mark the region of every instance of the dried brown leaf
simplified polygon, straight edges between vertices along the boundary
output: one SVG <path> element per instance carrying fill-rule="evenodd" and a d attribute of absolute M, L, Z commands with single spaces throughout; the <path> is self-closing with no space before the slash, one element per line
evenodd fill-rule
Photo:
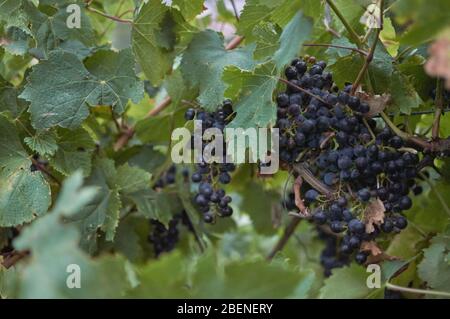
<path fill-rule="evenodd" d="M 383 253 L 383 252 L 377 245 L 374 241 L 363 241 L 360 248 L 361 251 L 367 251 L 371 253 L 371 255 L 376 256 L 377 256 Z"/>
<path fill-rule="evenodd" d="M 366 227 L 366 233 L 372 233 L 375 229 L 374 225 L 380 225 L 383 223 L 385 215 L 384 212 L 385 212 L 385 208 L 383 202 L 379 199 L 377 197 L 377 199 L 369 203 L 364 213 L 364 220 Z"/>
<path fill-rule="evenodd" d="M 389 103 L 392 97 L 388 94 L 383 93 L 382 95 L 370 95 L 365 92 L 357 92 L 357 94 L 356 94 L 360 99 L 360 100 L 365 102 L 369 105 L 370 109 L 368 113 L 365 114 L 366 117 L 372 117 L 378 114 L 386 108 Z"/>

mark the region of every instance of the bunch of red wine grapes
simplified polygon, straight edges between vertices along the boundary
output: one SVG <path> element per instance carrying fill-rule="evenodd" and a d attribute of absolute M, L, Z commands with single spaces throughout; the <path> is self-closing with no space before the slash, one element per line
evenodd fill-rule
<path fill-rule="evenodd" d="M 417 184 L 419 156 L 416 151 L 405 146 L 403 140 L 386 127 L 367 116 L 370 110 L 369 104 L 350 94 L 352 88 L 349 83 L 340 91 L 333 82 L 332 74 L 326 71 L 326 62 L 309 59 L 294 59 L 284 72 L 289 82 L 285 91 L 277 95 L 277 126 L 280 130 L 280 160 L 292 168 L 299 163 L 314 176 L 316 181 L 328 189 L 332 190 L 332 196 L 324 195 L 307 183 L 303 183 L 301 190 L 302 197 L 312 215 L 312 220 L 318 224 L 327 227 L 339 237 L 338 245 L 340 254 L 353 255 L 358 263 L 365 263 L 369 253 L 362 246 L 362 242 L 371 242 L 383 233 L 399 232 L 407 226 L 407 219 L 402 214 L 412 206 L 410 195 L 421 193 L 421 187 Z M 367 217 L 368 214 L 384 215 L 381 219 L 375 220 Z M 367 213 L 370 209 L 379 211 Z"/>
<path fill-rule="evenodd" d="M 162 223 L 154 218 L 150 220 L 151 231 L 148 237 L 148 241 L 152 244 L 155 257 L 159 257 L 163 253 L 172 251 L 176 246 L 179 240 L 180 230 L 180 224 L 186 227 L 188 231 L 193 232 L 193 226 L 186 212 L 184 210 L 174 216 L 169 222 L 167 227 Z M 154 187 L 155 191 L 159 191 L 174 184 L 176 180 L 176 175 L 177 169 L 175 165 L 172 165 L 157 181 Z M 183 170 L 183 176 L 188 177 L 188 170 Z"/>
<path fill-rule="evenodd" d="M 221 132 L 222 136 L 226 125 L 232 120 L 233 116 L 232 104 L 230 100 L 226 100 L 219 106 L 215 112 L 210 112 L 200 109 L 189 108 L 185 114 L 185 119 L 189 121 L 194 119 L 201 122 L 202 127 L 201 134 L 202 145 L 201 154 L 198 154 L 196 168 L 195 172 L 191 176 L 191 181 L 199 185 L 194 200 L 197 207 L 203 215 L 203 219 L 205 223 L 214 223 L 217 217 L 228 217 L 232 215 L 233 211 L 229 205 L 232 200 L 230 196 L 226 195 L 225 191 L 220 185 L 224 185 L 231 182 L 231 178 L 230 173 L 236 169 L 234 163 L 227 163 L 225 154 L 211 154 L 221 159 L 209 161 L 203 156 L 206 147 L 212 140 L 204 136 L 205 129 L 216 128 Z M 191 141 L 191 148 L 194 149 L 194 135 Z M 223 138 L 223 150 L 226 150 L 226 142 Z"/>

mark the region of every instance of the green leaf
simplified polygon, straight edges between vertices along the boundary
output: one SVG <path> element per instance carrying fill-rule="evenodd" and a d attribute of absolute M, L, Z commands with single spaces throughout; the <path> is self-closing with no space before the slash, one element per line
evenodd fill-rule
<path fill-rule="evenodd" d="M 282 264 L 274 263 L 270 264 L 263 260 L 259 260 L 253 261 L 247 260 L 231 263 L 225 266 L 222 273 L 221 269 L 217 266 L 214 257 L 210 256 L 200 260 L 196 267 L 196 272 L 193 277 L 191 298 L 238 298 L 242 299 L 251 298 L 270 298 L 305 297 L 311 284 L 311 273 L 308 271 L 300 271 Z M 301 289 L 301 288 L 305 280 L 307 283 L 307 289 Z M 296 296 L 297 291 L 301 291 L 300 295 Z M 264 281 L 260 280 L 264 277 Z"/>
<path fill-rule="evenodd" d="M 86 180 L 86 185 L 97 188 L 97 193 L 94 199 L 82 209 L 78 216 L 74 216 L 73 220 L 81 219 L 82 239 L 88 241 L 95 240 L 97 229 L 99 228 L 106 233 L 106 240 L 113 241 L 118 222 L 120 209 L 122 205 L 119 194 L 119 189 L 117 185 L 117 172 L 113 161 L 109 159 L 97 159 L 91 175 Z"/>
<path fill-rule="evenodd" d="M 95 148 L 95 144 L 88 132 L 84 128 L 79 128 L 73 131 L 62 128 L 58 130 L 58 137 L 57 142 L 58 148 L 54 156 L 50 159 L 50 163 L 54 169 L 65 175 L 70 175 L 80 168 L 82 170 L 84 175 L 86 176 L 90 174 L 92 163 L 91 164 L 92 154 Z"/>
<path fill-rule="evenodd" d="M 204 0 L 192 0 L 188 1 L 182 0 L 174 0 L 172 3 L 173 6 L 177 6 L 182 14 L 185 18 L 186 20 L 190 20 L 194 18 L 203 11 L 204 7 L 203 6 Z"/>
<path fill-rule="evenodd" d="M 0 227 L 16 226 L 31 221 L 36 217 L 46 213 L 51 201 L 50 187 L 40 172 L 31 172 L 28 165 L 23 165 L 14 170 L 4 169 L 0 172 Z"/>
<path fill-rule="evenodd" d="M 408 15 L 408 18 L 413 19 L 413 23 L 403 37 L 401 37 L 401 43 L 412 45 L 417 45 L 432 39 L 444 28 L 448 26 L 448 22 L 450 19 L 450 6 L 448 1 L 444 0 L 425 0 L 415 1 L 414 5 L 410 5 L 409 1 L 401 0 L 393 6 L 393 10 L 401 16 Z M 403 10 L 404 6 L 408 6 L 408 10 Z M 410 11 L 412 7 L 414 10 Z"/>
<path fill-rule="evenodd" d="M 16 88 L 15 88 L 10 84 L 0 75 L 0 112 L 9 111 L 13 117 L 17 117 L 23 109 L 23 107 L 17 97 L 18 93 Z"/>
<path fill-rule="evenodd" d="M 407 259 L 411 258 L 416 255 L 418 251 L 419 243 L 424 240 L 421 234 L 413 227 L 409 226 L 409 227 L 398 234 L 392 239 L 389 246 L 386 251 L 387 254 L 391 256 L 395 256 L 399 257 L 403 259 Z"/>
<path fill-rule="evenodd" d="M 136 78 L 134 67 L 135 65 L 132 53 L 130 49 L 126 49 L 119 52 L 109 51 L 104 50 L 96 52 L 92 57 L 88 58 L 85 64 L 88 71 L 99 80 L 101 85 L 96 89 L 99 91 L 97 104 L 102 105 L 111 105 L 115 113 L 120 115 L 124 112 L 128 100 L 132 100 L 134 103 L 138 103 L 143 97 L 144 88 L 143 83 Z"/>
<path fill-rule="evenodd" d="M 148 189 L 150 185 L 151 175 L 147 172 L 137 167 L 131 167 L 127 164 L 124 164 L 117 169 L 117 172 L 115 184 L 119 187 L 121 193 L 128 194 L 144 189 Z"/>
<path fill-rule="evenodd" d="M 23 140 L 31 150 L 37 153 L 42 156 L 48 155 L 53 156 L 58 149 L 58 147 L 55 134 L 51 131 L 40 131 L 31 137 L 27 137 Z"/>
<path fill-rule="evenodd" d="M 222 103 L 226 87 L 221 79 L 224 68 L 232 65 L 244 69 L 251 69 L 254 67 L 253 56 L 254 46 L 230 50 L 225 50 L 223 43 L 223 38 L 216 32 L 208 30 L 199 33 L 194 37 L 183 55 L 183 59 L 181 63 L 181 69 L 183 76 L 192 88 L 198 88 L 200 92 L 198 99 L 199 102 L 206 110 L 211 111 L 216 109 L 218 105 Z"/>
<path fill-rule="evenodd" d="M 297 56 L 300 51 L 305 40 L 307 40 L 312 30 L 312 20 L 304 16 L 302 12 L 298 12 L 292 19 L 284 28 L 280 38 L 280 47 L 275 53 L 273 58 L 277 67 L 279 71 L 295 57 Z"/>
<path fill-rule="evenodd" d="M 267 22 L 260 22 L 253 30 L 253 34 L 255 38 L 257 45 L 254 52 L 254 58 L 257 60 L 264 60 L 272 57 L 278 48 L 279 41 L 280 35 L 280 31 L 273 23 Z"/>
<path fill-rule="evenodd" d="M 418 267 L 418 273 L 421 279 L 426 282 L 429 287 L 438 290 L 450 292 L 450 266 L 446 258 L 450 249 L 450 239 L 449 234 L 443 234 L 435 236 L 431 241 L 431 244 L 428 248 L 424 250 L 424 258 Z"/>
<path fill-rule="evenodd" d="M 29 163 L 31 166 L 31 162 L 28 158 L 28 155 L 22 145 L 19 138 L 18 133 L 15 127 L 5 116 L 0 114 L 0 167 L 15 168 L 22 165 Z"/>
<path fill-rule="evenodd" d="M 110 51 L 99 51 L 87 61 L 87 69 L 75 55 L 66 52 L 58 51 L 50 53 L 49 59 L 43 61 L 34 67 L 23 92 L 20 97 L 31 102 L 30 110 L 33 126 L 38 129 L 44 129 L 58 125 L 62 127 L 73 129 L 79 126 L 89 115 L 88 105 L 96 105 L 101 104 L 110 105 L 117 114 L 121 114 L 129 98 L 137 102 L 143 95 L 143 85 L 137 81 L 132 68 L 131 50 L 124 50 L 117 53 Z M 48 81 L 41 81 L 45 77 Z"/>
<path fill-rule="evenodd" d="M 422 101 L 417 92 L 413 86 L 410 82 L 408 78 L 399 72 L 395 72 L 392 76 L 392 81 L 389 89 L 392 99 L 392 103 L 393 107 L 390 109 L 406 114 L 410 114 L 413 109 L 418 108 L 422 102 Z"/>
<path fill-rule="evenodd" d="M 254 71 L 248 71 L 234 67 L 230 67 L 226 69 L 223 76 L 223 80 L 228 83 L 229 87 L 225 95 L 231 97 L 239 102 L 235 105 L 236 115 L 233 121 L 229 124 L 229 127 L 236 128 L 265 127 L 274 123 L 276 118 L 276 106 L 272 99 L 272 95 L 277 85 L 278 81 L 274 73 L 275 71 L 273 64 L 269 63 L 258 66 Z"/>
<path fill-rule="evenodd" d="M 314 274 L 308 270 L 300 271 L 287 265 L 276 263 L 270 264 L 263 260 L 245 260 L 229 263 L 222 268 L 218 261 L 212 253 L 204 255 L 193 265 L 186 264 L 180 253 L 171 253 L 154 262 L 150 263 L 137 269 L 140 285 L 131 293 L 131 297 L 174 298 L 270 298 L 304 298 L 308 296 L 309 290 L 314 279 Z"/>
<path fill-rule="evenodd" d="M 31 29 L 33 36 L 37 43 L 37 49 L 38 55 L 42 55 L 43 57 L 47 57 L 51 51 L 59 47 L 62 42 L 67 41 L 77 41 L 87 47 L 92 46 L 94 43 L 95 37 L 88 17 L 81 10 L 81 15 L 80 20 L 81 24 L 81 28 L 67 28 L 67 19 L 70 13 L 66 11 L 66 6 L 60 9 L 53 15 L 48 15 L 26 1 L 23 12 L 25 12 L 31 23 Z"/>
<path fill-rule="evenodd" d="M 46 213 L 51 201 L 50 188 L 41 173 L 37 171 L 33 172 L 30 171 L 31 161 L 20 142 L 16 128 L 4 116 L 0 115 L 0 167 L 2 167 L 0 171 L 0 227 L 16 226 L 32 220 L 36 217 Z"/>
<path fill-rule="evenodd" d="M 171 137 L 172 132 L 174 128 L 181 127 L 183 126 L 185 122 L 184 117 L 185 109 L 178 109 L 173 112 L 162 115 L 147 118 L 136 123 L 136 133 L 140 140 L 145 143 L 166 143 Z"/>
<path fill-rule="evenodd" d="M 352 299 L 363 298 L 369 294 L 371 290 L 367 287 L 366 282 L 368 275 L 369 275 L 363 267 L 353 263 L 349 266 L 341 268 L 335 269 L 330 277 L 326 279 L 323 286 L 320 291 L 320 298 L 327 299 Z"/>
<path fill-rule="evenodd" d="M 28 33 L 31 32 L 28 27 L 27 15 L 23 11 L 23 0 L 0 0 L 0 22 L 5 22 L 7 28 L 12 26 L 17 27 Z"/>
<path fill-rule="evenodd" d="M 18 297 L 23 298 L 111 298 L 121 296 L 125 289 L 129 287 L 123 258 L 110 256 L 105 256 L 92 260 L 77 247 L 80 238 L 77 228 L 70 224 L 63 224 L 60 217 L 67 213 L 72 214 L 86 204 L 94 194 L 92 189 L 80 188 L 82 178 L 79 172 L 74 177 L 67 180 L 64 184 L 61 197 L 59 197 L 54 211 L 24 229 L 19 238 L 15 239 L 14 246 L 20 250 L 30 250 L 33 257 L 27 264 L 19 265 L 18 272 L 19 272 Z M 68 276 L 72 273 L 67 271 L 70 265 L 77 265 L 80 271 L 81 289 L 70 289 L 67 283 Z M 67 202 L 68 198 L 72 202 Z"/>
<path fill-rule="evenodd" d="M 136 272 L 140 283 L 137 287 L 129 292 L 127 296 L 134 298 L 182 298 L 187 296 L 188 289 L 187 286 L 187 269 L 188 265 L 185 261 L 184 256 L 177 252 L 164 255 L 156 261 L 145 264 L 136 268 Z"/>
<path fill-rule="evenodd" d="M 151 189 L 143 189 L 130 194 L 127 196 L 136 204 L 138 212 L 144 216 L 149 219 L 154 219 L 159 221 L 165 225 L 168 226 L 170 220 L 172 219 L 174 215 L 182 211 L 183 207 L 177 195 L 165 192 L 156 192 Z"/>
<path fill-rule="evenodd" d="M 258 0 L 253 0 L 249 1 L 246 1 L 244 8 L 241 14 L 237 32 L 241 35 L 246 37 L 247 39 L 251 41 L 253 37 L 253 31 L 256 25 L 260 22 L 265 20 L 269 18 L 271 13 L 271 9 L 264 5 L 260 4 Z"/>
<path fill-rule="evenodd" d="M 134 21 L 132 32 L 132 46 L 134 54 L 145 75 L 151 82 L 154 85 L 161 83 L 161 79 L 171 70 L 174 56 L 173 51 L 176 37 L 173 31 L 173 26 L 168 26 L 164 23 L 173 23 L 169 14 L 169 7 L 158 1 L 148 1 L 141 9 Z"/>
<path fill-rule="evenodd" d="M 73 215 L 81 210 L 85 206 L 94 199 L 97 191 L 94 187 L 84 186 L 83 188 L 83 176 L 81 170 L 78 170 L 68 178 L 63 181 L 61 191 L 59 192 L 57 200 L 52 210 L 52 213 L 68 217 Z"/>
<path fill-rule="evenodd" d="M 272 218 L 271 214 L 273 205 L 280 199 L 278 194 L 272 190 L 265 190 L 262 185 L 254 182 L 250 182 L 244 186 L 244 189 L 241 194 L 243 198 L 241 206 L 242 211 L 248 213 L 251 218 L 256 231 L 263 234 L 273 234 L 275 229 L 272 223 Z"/>

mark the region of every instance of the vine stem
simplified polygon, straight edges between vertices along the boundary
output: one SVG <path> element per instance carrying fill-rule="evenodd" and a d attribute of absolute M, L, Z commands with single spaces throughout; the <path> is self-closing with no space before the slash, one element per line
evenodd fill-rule
<path fill-rule="evenodd" d="M 397 127 L 383 111 L 381 111 L 380 114 L 384 121 L 395 134 L 400 137 L 404 140 L 412 143 L 423 148 L 424 149 L 434 150 L 436 147 L 431 143 L 419 137 L 415 136 L 403 131 Z M 446 145 L 444 144 L 443 146 L 445 151 L 445 149 Z"/>
<path fill-rule="evenodd" d="M 28 255 L 28 252 L 14 252 L 13 254 L 9 256 L 2 262 L 2 266 L 7 269 L 8 269 L 11 267 L 20 260 Z"/>
<path fill-rule="evenodd" d="M 307 168 L 301 163 L 294 166 L 294 170 L 298 173 L 301 178 L 297 178 L 295 184 L 294 192 L 298 186 L 298 193 L 303 179 L 314 188 L 324 195 L 330 197 L 332 193 L 332 190 L 315 178 Z M 294 234 L 295 230 L 300 222 L 306 216 L 298 214 L 298 215 L 293 216 L 293 218 L 286 227 L 282 236 L 267 256 L 267 260 L 272 260 L 276 254 L 284 248 L 288 241 L 290 237 Z M 301 199 L 299 194 L 297 199 Z"/>
<path fill-rule="evenodd" d="M 370 64 L 372 61 L 374 57 L 375 51 L 377 44 L 378 44 L 379 36 L 383 28 L 383 14 L 384 0 L 380 0 L 380 25 L 376 32 L 374 40 L 370 49 L 369 53 L 365 58 L 363 66 L 359 72 L 355 81 L 352 86 L 351 94 L 354 95 L 359 85 L 364 77 L 365 76 Z"/>
<path fill-rule="evenodd" d="M 332 0 L 325 0 L 328 5 L 334 12 L 338 17 L 350 35 L 353 40 L 360 49 L 362 48 L 362 43 L 360 39 L 358 34 L 356 32 L 351 26 L 337 7 Z"/>
<path fill-rule="evenodd" d="M 118 151 L 127 145 L 129 141 L 134 135 L 135 131 L 134 127 L 129 127 L 123 131 L 114 145 L 114 151 Z M 148 112 L 145 118 L 156 116 L 164 110 L 171 104 L 172 100 L 171 96 L 166 96 L 157 106 Z M 241 36 L 235 36 L 225 47 L 226 50 L 230 50 L 234 49 L 241 44 L 245 37 Z"/>
<path fill-rule="evenodd" d="M 364 56 L 368 56 L 368 52 L 358 48 L 350 47 L 346 46 L 338 45 L 323 43 L 305 43 L 307 44 L 303 44 L 303 46 L 310 47 L 329 47 L 343 49 L 350 50 L 358 53 Z"/>
<path fill-rule="evenodd" d="M 287 243 L 289 239 L 293 234 L 298 225 L 302 219 L 303 218 L 297 217 L 293 217 L 289 224 L 286 227 L 282 236 L 277 243 L 270 252 L 267 257 L 267 260 L 272 260 L 279 251 L 283 250 L 284 247 Z"/>
<path fill-rule="evenodd" d="M 387 282 L 385 287 L 391 290 L 393 290 L 410 293 L 419 294 L 424 294 L 441 296 L 450 297 L 450 293 L 441 291 L 429 290 L 418 289 L 400 286 Z"/>
<path fill-rule="evenodd" d="M 59 186 L 61 186 L 61 183 L 45 166 L 41 164 L 36 160 L 35 159 L 31 159 L 32 162 L 35 167 L 40 171 L 44 173 L 51 179 Z"/>
<path fill-rule="evenodd" d="M 443 97 L 443 83 L 442 79 L 438 78 L 437 80 L 436 93 L 435 103 L 436 107 L 435 112 L 432 128 L 432 136 L 433 140 L 435 140 L 439 138 L 440 121 L 444 106 L 442 105 L 444 104 Z"/>
<path fill-rule="evenodd" d="M 278 77 L 278 79 L 279 81 L 300 91 L 315 98 L 325 104 L 329 105 L 329 103 L 327 102 L 319 96 L 316 95 L 301 87 L 292 83 L 285 79 Z"/>
<path fill-rule="evenodd" d="M 100 15 L 104 17 L 120 23 L 133 24 L 133 21 L 128 19 L 125 19 L 110 15 L 106 13 L 91 7 L 88 5 L 87 4 L 86 9 L 89 11 Z"/>

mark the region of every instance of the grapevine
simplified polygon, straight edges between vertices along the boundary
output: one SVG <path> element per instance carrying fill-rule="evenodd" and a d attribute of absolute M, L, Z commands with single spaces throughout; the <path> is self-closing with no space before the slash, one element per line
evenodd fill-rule
<path fill-rule="evenodd" d="M 450 45 L 449 4 L 444 1 L 415 0 L 413 8 L 407 1 L 201 0 L 75 0 L 71 1 L 0 0 L 0 299 L 37 298 L 181 298 L 187 309 L 191 299 L 214 298 L 292 299 L 301 298 L 374 298 L 397 299 L 450 297 L 450 119 Z"/>

